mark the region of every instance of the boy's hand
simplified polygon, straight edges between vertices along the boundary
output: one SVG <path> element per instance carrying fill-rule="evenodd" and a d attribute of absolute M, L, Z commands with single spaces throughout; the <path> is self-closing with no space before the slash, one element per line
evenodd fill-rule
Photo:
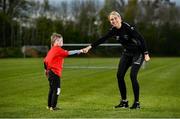
<path fill-rule="evenodd" d="M 45 70 L 45 74 L 48 79 L 48 70 Z"/>
<path fill-rule="evenodd" d="M 83 53 L 83 49 L 80 49 L 80 53 Z"/>
<path fill-rule="evenodd" d="M 80 54 L 84 52 L 82 51 L 84 50 L 80 49 L 77 54 L 79 55 Z"/>
<path fill-rule="evenodd" d="M 145 58 L 145 61 L 149 61 L 150 59 L 149 55 L 147 53 L 144 58 Z"/>

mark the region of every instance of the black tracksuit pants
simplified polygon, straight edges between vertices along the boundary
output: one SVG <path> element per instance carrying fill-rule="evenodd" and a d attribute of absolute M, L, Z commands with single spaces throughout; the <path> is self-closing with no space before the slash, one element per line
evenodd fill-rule
<path fill-rule="evenodd" d="M 120 63 L 119 63 L 117 75 L 119 90 L 121 95 L 121 99 L 124 100 L 126 100 L 127 96 L 126 95 L 126 87 L 124 79 L 125 75 L 125 74 L 130 66 L 131 66 L 130 77 L 132 84 L 134 96 L 134 101 L 139 101 L 139 85 L 137 79 L 137 75 L 140 68 L 143 62 L 144 58 L 144 56 L 143 55 L 139 53 L 135 54 L 129 54 L 123 53 L 123 55 L 121 57 Z"/>
<path fill-rule="evenodd" d="M 52 73 L 54 72 L 50 70 L 48 73 L 49 87 L 48 102 L 48 106 L 51 107 L 55 108 L 57 104 L 58 97 L 60 93 L 60 77 L 54 73 Z"/>

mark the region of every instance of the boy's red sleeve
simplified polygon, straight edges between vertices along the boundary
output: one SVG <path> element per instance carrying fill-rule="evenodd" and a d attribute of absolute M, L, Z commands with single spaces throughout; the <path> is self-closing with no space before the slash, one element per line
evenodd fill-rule
<path fill-rule="evenodd" d="M 67 57 L 69 55 L 67 50 L 65 50 L 61 48 L 59 51 L 59 55 L 62 57 Z"/>

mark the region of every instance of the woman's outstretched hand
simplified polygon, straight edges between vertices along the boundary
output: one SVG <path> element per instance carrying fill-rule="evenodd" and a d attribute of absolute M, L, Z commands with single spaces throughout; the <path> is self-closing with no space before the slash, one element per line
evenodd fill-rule
<path fill-rule="evenodd" d="M 87 53 L 92 47 L 91 44 L 90 46 L 86 46 L 88 47 L 82 49 L 83 53 Z"/>

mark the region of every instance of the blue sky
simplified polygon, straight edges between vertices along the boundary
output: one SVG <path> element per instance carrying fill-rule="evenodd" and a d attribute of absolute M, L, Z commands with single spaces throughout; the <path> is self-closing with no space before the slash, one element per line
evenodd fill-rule
<path fill-rule="evenodd" d="M 177 4 L 179 7 L 180 3 L 180 0 L 171 0 L 172 2 L 176 2 L 176 6 Z"/>

